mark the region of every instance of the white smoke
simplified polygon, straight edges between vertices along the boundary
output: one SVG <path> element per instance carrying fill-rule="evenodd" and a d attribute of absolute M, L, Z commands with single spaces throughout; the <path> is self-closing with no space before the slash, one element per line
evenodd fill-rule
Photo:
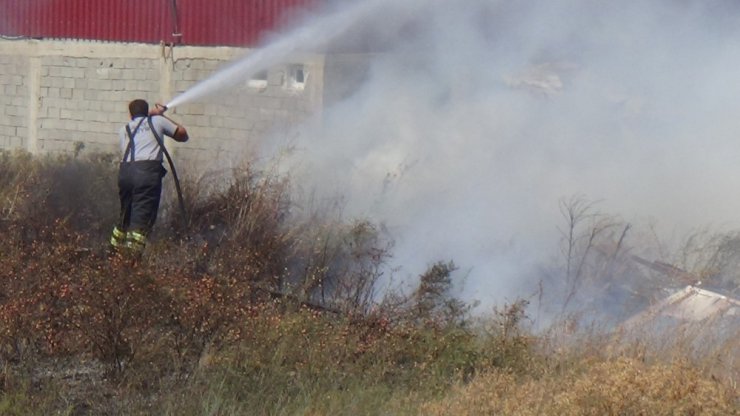
<path fill-rule="evenodd" d="M 260 72 L 285 61 L 291 54 L 303 49 L 318 49 L 324 47 L 326 43 L 343 35 L 348 29 L 357 24 L 364 18 L 368 18 L 375 14 L 385 6 L 389 0 L 366 0 L 341 7 L 325 8 L 325 14 L 317 16 L 313 20 L 297 26 L 295 30 L 272 39 L 268 44 L 250 51 L 247 55 L 229 64 L 207 78 L 199 82 L 167 103 L 167 107 L 175 107 L 227 89 L 254 76 Z"/>
<path fill-rule="evenodd" d="M 467 276 L 465 293 L 488 304 L 532 292 L 521 284 L 538 264 L 558 251 L 559 200 L 576 194 L 601 201 L 600 208 L 634 223 L 655 220 L 669 230 L 714 225 L 735 228 L 740 219 L 740 9 L 733 2 L 542 0 L 520 1 L 478 0 L 402 0 L 403 8 L 388 7 L 375 17 L 368 16 L 363 31 L 375 28 L 386 50 L 373 58 L 368 78 L 352 96 L 323 111 L 321 123 L 300 126 L 293 177 L 304 187 L 330 196 L 344 195 L 347 217 L 367 217 L 386 225 L 396 242 L 394 264 L 401 266 L 400 277 L 416 276 L 434 262 L 453 260 Z"/>

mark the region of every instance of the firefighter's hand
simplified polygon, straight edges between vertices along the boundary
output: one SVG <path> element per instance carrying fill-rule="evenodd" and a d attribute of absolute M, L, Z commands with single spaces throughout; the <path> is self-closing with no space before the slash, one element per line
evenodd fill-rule
<path fill-rule="evenodd" d="M 154 108 L 149 111 L 149 115 L 151 116 L 158 115 L 162 115 L 167 109 L 167 107 L 159 103 L 156 103 Z"/>

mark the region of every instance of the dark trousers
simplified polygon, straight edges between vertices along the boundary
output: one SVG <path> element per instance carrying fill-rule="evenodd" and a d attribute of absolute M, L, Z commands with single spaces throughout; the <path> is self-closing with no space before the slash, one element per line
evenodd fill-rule
<path fill-rule="evenodd" d="M 160 202 L 162 183 L 162 179 L 166 172 L 160 161 L 136 161 L 134 162 L 124 162 L 120 164 L 119 169 L 118 183 L 121 208 L 119 227 L 121 231 L 137 231 L 147 235 L 155 223 Z"/>

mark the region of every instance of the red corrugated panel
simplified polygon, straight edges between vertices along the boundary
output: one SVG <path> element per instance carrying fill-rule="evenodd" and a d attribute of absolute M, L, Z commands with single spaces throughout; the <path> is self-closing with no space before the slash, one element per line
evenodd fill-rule
<path fill-rule="evenodd" d="M 173 0 L 48 0 L 0 0 L 0 34 L 8 36 L 23 36 L 43 38 L 72 38 L 116 41 L 157 43 L 161 41 L 195 45 L 255 46 L 266 32 L 275 30 L 284 17 L 297 9 L 315 6 L 320 0 Z M 182 33 L 181 39 L 172 35 L 176 28 Z M 173 10 L 173 2 L 179 19 L 175 21 Z"/>
<path fill-rule="evenodd" d="M 0 0 L 0 33 L 12 36 L 23 36 L 47 38 L 72 38 L 106 40 L 121 40 L 139 42 L 158 42 L 162 40 L 169 40 L 169 27 L 171 20 L 165 1 L 150 1 L 146 2 L 113 0 Z"/>
<path fill-rule="evenodd" d="M 183 35 L 182 40 L 184 44 L 252 46 L 257 44 L 265 33 L 283 28 L 278 25 L 286 15 L 303 8 L 310 7 L 317 4 L 317 0 L 253 0 L 249 1 L 239 0 L 178 0 L 180 15 L 180 27 Z"/>

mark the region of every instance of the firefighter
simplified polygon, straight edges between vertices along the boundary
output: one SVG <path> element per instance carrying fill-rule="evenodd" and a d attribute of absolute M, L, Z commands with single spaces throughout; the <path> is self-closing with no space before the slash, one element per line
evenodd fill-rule
<path fill-rule="evenodd" d="M 179 142 L 186 142 L 189 138 L 186 129 L 163 114 L 167 108 L 158 104 L 150 112 L 148 103 L 140 98 L 129 102 L 130 121 L 120 129 L 119 134 L 122 159 L 119 168 L 118 182 L 120 203 L 120 222 L 114 227 L 110 242 L 113 249 L 117 251 L 124 249 L 140 255 L 146 245 L 147 237 L 154 225 L 159 208 L 163 178 L 167 171 L 163 166 L 164 136 L 168 136 Z"/>

